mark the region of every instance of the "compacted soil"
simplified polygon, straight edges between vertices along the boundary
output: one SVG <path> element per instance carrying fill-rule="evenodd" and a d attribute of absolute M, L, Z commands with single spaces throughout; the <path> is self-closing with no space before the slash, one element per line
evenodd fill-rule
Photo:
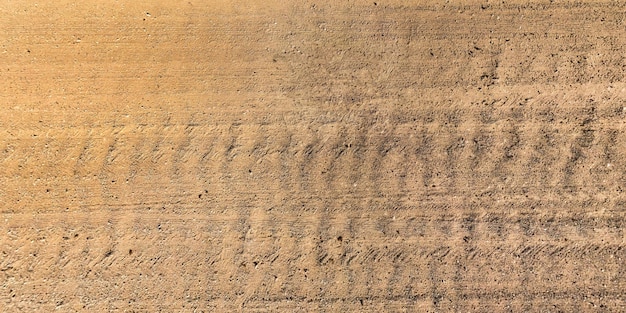
<path fill-rule="evenodd" d="M 626 312 L 626 2 L 597 0 L 427 1 L 376 0 L 126 1 L 0 1 L 0 311 L 7 312 L 584 312 Z"/>

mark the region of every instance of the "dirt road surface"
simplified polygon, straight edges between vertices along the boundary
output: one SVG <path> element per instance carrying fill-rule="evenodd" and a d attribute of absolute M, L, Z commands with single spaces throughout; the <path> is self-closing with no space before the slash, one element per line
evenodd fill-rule
<path fill-rule="evenodd" d="M 407 1 L 394 0 L 344 1 L 112 1 L 7 1 L 0 1 L 0 312 L 626 312 L 626 2 L 617 0 Z"/>

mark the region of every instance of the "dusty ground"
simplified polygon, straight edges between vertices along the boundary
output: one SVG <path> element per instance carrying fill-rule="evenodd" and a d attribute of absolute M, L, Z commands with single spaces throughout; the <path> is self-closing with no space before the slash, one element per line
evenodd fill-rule
<path fill-rule="evenodd" d="M 2 312 L 157 312 L 470 312 L 626 312 L 626 1 L 437 1 L 243 1 L 239 4 L 229 1 L 19 1 L 0 1 L 0 307 Z"/>

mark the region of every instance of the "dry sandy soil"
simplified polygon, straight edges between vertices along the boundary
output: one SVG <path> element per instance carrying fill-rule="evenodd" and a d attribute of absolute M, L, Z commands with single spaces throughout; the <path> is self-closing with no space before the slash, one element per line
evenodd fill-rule
<path fill-rule="evenodd" d="M 0 1 L 0 311 L 7 312 L 419 312 L 626 312 L 626 1 L 513 0 L 509 1 L 293 1 L 130 1 Z"/>

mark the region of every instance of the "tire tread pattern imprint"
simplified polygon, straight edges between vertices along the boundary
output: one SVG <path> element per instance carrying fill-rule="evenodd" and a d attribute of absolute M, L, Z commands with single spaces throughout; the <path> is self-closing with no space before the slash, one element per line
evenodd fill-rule
<path fill-rule="evenodd" d="M 65 312 L 522 312 L 626 312 L 625 184 L 626 50 L 626 3 L 618 1 L 446 1 L 246 1 L 113 1 L 77 3 L 64 1 L 0 2 L 0 310 L 4 312 L 60 311 Z"/>

